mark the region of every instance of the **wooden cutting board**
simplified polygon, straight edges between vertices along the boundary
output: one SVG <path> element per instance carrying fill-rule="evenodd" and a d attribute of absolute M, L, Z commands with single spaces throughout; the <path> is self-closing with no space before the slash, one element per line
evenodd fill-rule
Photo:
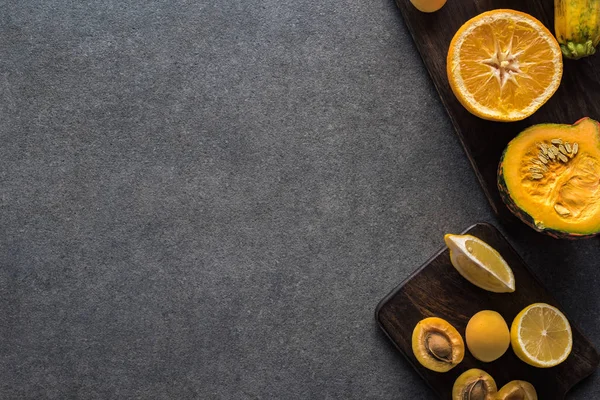
<path fill-rule="evenodd" d="M 553 97 L 529 119 L 515 123 L 502 123 L 485 121 L 474 116 L 464 109 L 452 92 L 448 83 L 446 72 L 446 58 L 449 45 L 455 33 L 463 23 L 480 13 L 494 9 L 507 8 L 526 12 L 541 20 L 550 31 L 554 32 L 553 0 L 448 0 L 446 5 L 437 12 L 429 14 L 420 12 L 407 0 L 395 0 L 441 98 L 456 131 L 486 195 L 498 217 L 504 222 L 512 222 L 517 221 L 502 202 L 496 185 L 497 169 L 500 157 L 508 142 L 528 126 L 539 123 L 566 123 L 571 124 L 585 116 L 600 120 L 600 53 L 577 61 L 565 60 L 563 80 L 560 87 Z"/>
<path fill-rule="evenodd" d="M 499 359 L 490 363 L 483 363 L 477 360 L 466 349 L 464 361 L 447 373 L 437 373 L 422 367 L 413 355 L 411 339 L 414 327 L 423 318 L 435 316 L 448 320 L 464 337 L 467 322 L 476 312 L 487 309 L 499 312 L 510 326 L 515 316 L 525 307 L 535 302 L 545 302 L 558 308 L 568 315 L 533 275 L 520 257 L 497 229 L 488 224 L 476 224 L 465 232 L 484 240 L 498 251 L 511 267 L 515 276 L 516 289 L 514 293 L 497 294 L 480 289 L 463 278 L 451 265 L 447 248 L 443 249 L 381 301 L 376 310 L 376 318 L 381 328 L 418 372 L 428 383 L 441 399 L 450 400 L 453 383 L 459 375 L 470 368 L 480 368 L 491 374 L 499 388 L 508 382 L 516 379 L 529 381 L 536 389 L 541 400 L 563 399 L 572 387 L 595 370 L 600 362 L 600 356 L 594 347 L 571 320 L 573 339 L 573 351 L 564 363 L 552 368 L 540 369 L 528 365 L 517 358 L 511 348 Z"/>

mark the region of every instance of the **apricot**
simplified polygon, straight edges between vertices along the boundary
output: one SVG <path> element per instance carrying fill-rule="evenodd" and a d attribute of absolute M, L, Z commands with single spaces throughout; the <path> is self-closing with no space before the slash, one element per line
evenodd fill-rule
<path fill-rule="evenodd" d="M 420 11 L 429 13 L 437 11 L 442 8 L 445 4 L 447 0 L 410 0 L 413 5 Z"/>
<path fill-rule="evenodd" d="M 463 360 L 464 354 L 464 343 L 462 337 L 459 333 L 453 326 L 443 319 L 435 317 L 431 317 L 422 320 L 414 327 L 412 338 L 412 347 L 414 355 L 421 365 L 431 370 L 438 372 L 446 372 L 453 368 Z"/>
<path fill-rule="evenodd" d="M 533 385 L 525 381 L 515 380 L 510 382 L 503 386 L 497 394 L 496 400 L 537 400 L 538 398 L 536 391 Z"/>
<path fill-rule="evenodd" d="M 473 368 L 460 375 L 455 381 L 452 392 L 452 400 L 494 400 L 497 392 L 497 386 L 493 378 L 489 374 L 482 370 Z"/>
<path fill-rule="evenodd" d="M 485 310 L 477 313 L 470 319 L 466 328 L 466 340 L 468 349 L 475 358 L 483 362 L 491 362 L 501 357 L 507 350 L 510 344 L 510 335 L 508 327 L 504 319 L 499 313 L 489 310 Z"/>

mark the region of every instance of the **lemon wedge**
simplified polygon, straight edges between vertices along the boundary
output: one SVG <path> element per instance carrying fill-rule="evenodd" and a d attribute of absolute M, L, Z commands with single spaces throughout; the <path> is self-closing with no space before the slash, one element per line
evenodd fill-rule
<path fill-rule="evenodd" d="M 526 363 L 539 368 L 547 368 L 555 366 L 563 362 L 571 352 L 573 339 L 570 324 L 562 312 L 556 308 L 544 303 L 535 303 L 522 310 L 515 318 L 511 327 L 511 344 L 516 355 Z"/>
<path fill-rule="evenodd" d="M 498 293 L 515 292 L 515 279 L 512 271 L 508 264 L 496 250 L 480 239 L 471 235 L 461 235 L 445 234 L 444 239 L 446 244 L 450 250 L 450 259 L 452 264 L 463 277 L 473 284 L 485 290 Z"/>

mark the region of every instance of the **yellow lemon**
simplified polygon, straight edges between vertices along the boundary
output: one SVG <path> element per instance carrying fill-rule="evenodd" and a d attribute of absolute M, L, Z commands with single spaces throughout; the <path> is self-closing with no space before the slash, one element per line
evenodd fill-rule
<path fill-rule="evenodd" d="M 468 349 L 475 358 L 483 362 L 491 362 L 501 357 L 507 350 L 510 344 L 510 336 L 508 327 L 503 317 L 498 312 L 487 310 L 476 313 L 468 323 L 466 330 L 466 340 Z"/>
<path fill-rule="evenodd" d="M 511 327 L 511 343 L 514 351 L 521 360 L 536 367 L 545 368 L 556 366 L 566 360 L 572 349 L 573 340 L 570 324 L 562 312 L 553 306 L 543 303 L 535 303 L 522 310 L 515 318 Z"/>
<path fill-rule="evenodd" d="M 513 272 L 507 263 L 497 251 L 480 239 L 471 235 L 459 235 L 445 234 L 444 239 L 446 244 L 450 250 L 450 255 L 451 263 L 463 277 L 475 285 L 485 290 L 498 293 L 515 292 L 515 280 Z"/>

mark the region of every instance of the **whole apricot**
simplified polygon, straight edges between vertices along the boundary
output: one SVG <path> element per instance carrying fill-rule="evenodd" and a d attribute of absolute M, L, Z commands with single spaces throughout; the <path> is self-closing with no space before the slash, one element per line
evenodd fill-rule
<path fill-rule="evenodd" d="M 446 3 L 446 0 L 410 0 L 413 5 L 420 11 L 429 13 L 437 11 Z"/>
<path fill-rule="evenodd" d="M 470 319 L 466 328 L 466 341 L 468 349 L 475 358 L 483 362 L 490 362 L 496 360 L 504 354 L 510 345 L 510 335 L 508 327 L 504 319 L 499 313 L 489 310 L 485 310 L 477 313 Z"/>

